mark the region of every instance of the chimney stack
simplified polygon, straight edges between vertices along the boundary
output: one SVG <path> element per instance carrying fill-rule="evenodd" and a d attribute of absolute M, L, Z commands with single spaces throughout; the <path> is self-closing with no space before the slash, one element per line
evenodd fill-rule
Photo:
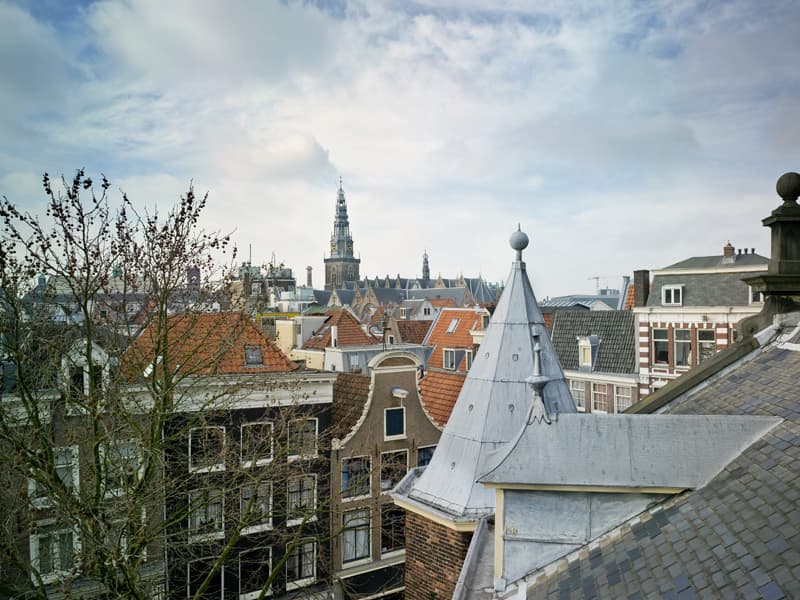
<path fill-rule="evenodd" d="M 311 288 L 313 288 L 312 281 L 312 266 L 308 266 L 306 267 L 307 275 L 306 287 Z"/>
<path fill-rule="evenodd" d="M 650 287 L 649 274 L 649 270 L 638 270 L 633 272 L 634 284 L 634 307 L 646 306 L 649 295 Z"/>

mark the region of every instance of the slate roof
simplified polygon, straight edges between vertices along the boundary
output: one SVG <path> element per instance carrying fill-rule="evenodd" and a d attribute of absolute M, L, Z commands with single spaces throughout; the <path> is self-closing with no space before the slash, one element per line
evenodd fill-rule
<path fill-rule="evenodd" d="M 569 558 L 554 562 L 528 590 L 528 598 L 677 598 L 730 597 L 778 599 L 800 597 L 800 405 L 797 382 L 800 378 L 800 348 L 795 344 L 782 347 L 774 344 L 752 352 L 755 356 L 690 394 L 684 394 L 664 409 L 671 414 L 721 414 L 778 416 L 784 421 L 732 461 L 705 487 L 681 494 L 641 514 Z"/>
<path fill-rule="evenodd" d="M 371 378 L 362 374 L 339 373 L 333 387 L 332 418 L 335 431 L 332 435 L 340 439 L 345 438 L 355 425 L 362 413 L 368 397 Z"/>
<path fill-rule="evenodd" d="M 767 257 L 752 253 L 748 254 L 741 254 L 735 255 L 733 261 L 723 262 L 723 255 L 696 257 L 691 257 L 663 268 L 666 269 L 717 269 L 736 268 L 746 266 L 768 265 L 769 260 Z"/>
<path fill-rule="evenodd" d="M 612 309 L 616 309 L 618 307 L 620 295 L 589 295 L 573 294 L 569 295 L 550 298 L 539 303 L 541 307 L 562 307 L 581 306 L 590 307 L 593 303 L 598 301 L 602 302 Z"/>
<path fill-rule="evenodd" d="M 320 290 L 314 289 L 313 292 L 314 298 L 316 303 L 322 306 L 326 306 L 330 300 L 331 292 L 324 290 Z"/>
<path fill-rule="evenodd" d="M 365 333 L 357 319 L 346 309 L 332 309 L 325 312 L 330 316 L 319 329 L 303 345 L 302 349 L 314 349 L 321 350 L 331 346 L 331 328 L 337 325 L 337 346 L 355 346 L 375 344 L 380 342 Z"/>
<path fill-rule="evenodd" d="M 459 372 L 429 371 L 420 383 L 420 398 L 426 410 L 438 426 L 442 427 L 446 425 L 466 377 L 466 373 Z"/>
<path fill-rule="evenodd" d="M 401 342 L 405 343 L 422 344 L 433 321 L 419 320 L 396 320 L 397 326 L 401 338 Z"/>
<path fill-rule="evenodd" d="M 749 302 L 749 286 L 741 280 L 748 273 L 734 272 L 732 273 L 712 273 L 696 274 L 654 275 L 648 299 L 647 306 L 658 307 L 662 305 L 662 287 L 669 285 L 683 285 L 683 306 L 747 306 Z"/>
<path fill-rule="evenodd" d="M 552 342 L 563 369 L 579 370 L 579 361 L 577 336 L 598 335 L 601 341 L 595 361 L 593 372 L 628 374 L 638 373 L 638 346 L 637 319 L 635 314 L 629 311 L 581 311 L 560 309 L 555 311 L 551 335 Z"/>
<path fill-rule="evenodd" d="M 428 289 L 416 289 L 408 290 L 408 298 L 422 298 L 427 299 L 433 303 L 435 300 L 442 299 L 452 301 L 455 306 L 463 306 L 467 288 L 430 288 Z"/>
<path fill-rule="evenodd" d="M 177 364 L 179 373 L 195 375 L 208 374 L 234 374 L 272 372 L 286 372 L 295 370 L 296 366 L 245 314 L 237 313 L 208 313 L 188 315 L 178 315 L 168 318 L 167 332 L 173 364 Z M 123 372 L 131 379 L 138 377 L 157 355 L 156 344 L 161 341 L 156 339 L 157 327 L 154 323 L 144 329 L 123 357 Z M 259 346 L 262 360 L 261 364 L 247 364 L 245 350 L 249 346 Z"/>

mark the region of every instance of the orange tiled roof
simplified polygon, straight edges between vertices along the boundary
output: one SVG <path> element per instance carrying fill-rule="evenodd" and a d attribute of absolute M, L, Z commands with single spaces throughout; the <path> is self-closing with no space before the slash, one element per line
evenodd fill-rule
<path fill-rule="evenodd" d="M 455 301 L 451 298 L 436 298 L 434 299 L 430 299 L 428 300 L 432 306 L 440 308 L 449 307 L 455 307 Z"/>
<path fill-rule="evenodd" d="M 623 306 L 623 310 L 630 310 L 634 307 L 635 299 L 635 288 L 634 284 L 630 284 L 629 286 Z"/>
<path fill-rule="evenodd" d="M 421 344 L 423 341 L 431 325 L 432 321 L 416 320 L 398 320 L 396 322 L 401 339 L 403 343 Z"/>
<path fill-rule="evenodd" d="M 316 333 L 304 343 L 303 349 L 317 349 L 321 350 L 331 346 L 331 330 L 332 326 L 337 326 L 337 346 L 355 346 L 381 343 L 382 342 L 366 334 L 363 330 L 358 320 L 347 309 L 332 309 L 326 312 L 330 316 Z"/>
<path fill-rule="evenodd" d="M 443 427 L 447 422 L 466 378 L 464 373 L 434 371 L 429 371 L 420 383 L 420 394 L 423 405 L 436 424 Z"/>
<path fill-rule="evenodd" d="M 428 362 L 431 367 L 438 368 L 443 367 L 443 349 L 473 349 L 473 339 L 470 333 L 470 329 L 480 329 L 482 322 L 481 316 L 473 309 L 443 309 L 431 327 L 427 339 L 427 344 L 435 346 Z M 452 333 L 447 332 L 453 319 L 459 319 Z M 460 364 L 455 366 L 459 370 L 465 367 L 463 358 Z"/>
<path fill-rule="evenodd" d="M 170 347 L 167 356 L 178 368 L 178 372 L 184 375 L 257 373 L 262 372 L 288 372 L 297 368 L 275 344 L 264 335 L 246 315 L 237 312 L 172 315 L 167 322 L 167 343 Z M 153 322 L 141 332 L 123 359 L 123 370 L 130 379 L 137 377 L 152 363 L 153 358 L 163 353 L 158 347 L 160 340 L 157 325 Z M 251 362 L 260 355 L 260 362 L 248 364 L 246 348 L 256 349 L 250 355 Z"/>

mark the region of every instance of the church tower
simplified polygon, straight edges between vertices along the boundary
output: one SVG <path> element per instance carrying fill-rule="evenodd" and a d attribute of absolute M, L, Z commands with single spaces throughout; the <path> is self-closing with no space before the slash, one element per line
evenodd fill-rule
<path fill-rule="evenodd" d="M 348 281 L 358 281 L 360 277 L 359 272 L 360 259 L 353 256 L 353 242 L 349 227 L 349 222 L 345 197 L 340 177 L 340 185 L 338 191 L 333 231 L 330 242 L 330 256 L 324 259 L 325 267 L 325 289 L 330 290 L 344 287 L 344 283 Z"/>
<path fill-rule="evenodd" d="M 422 274 L 422 284 L 423 288 L 429 287 L 430 277 L 429 259 L 426 249 L 423 255 Z"/>

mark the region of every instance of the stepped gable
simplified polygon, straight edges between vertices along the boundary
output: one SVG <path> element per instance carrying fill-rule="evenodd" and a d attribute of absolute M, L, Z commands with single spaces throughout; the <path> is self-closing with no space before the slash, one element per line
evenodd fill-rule
<path fill-rule="evenodd" d="M 294 371 L 297 367 L 243 312 L 224 313 L 183 314 L 170 317 L 167 323 L 167 332 L 170 360 L 179 366 L 177 372 L 187 375 L 230 374 Z M 158 354 L 157 325 L 153 323 L 141 332 L 123 359 L 123 370 L 129 378 L 137 378 Z"/>
<path fill-rule="evenodd" d="M 404 480 L 396 489 L 395 497 L 417 505 L 421 510 L 447 515 L 449 519 L 474 521 L 481 516 L 494 513 L 495 492 L 477 482 L 478 477 L 487 471 L 497 457 L 520 432 L 525 425 L 533 397 L 532 376 L 536 373 L 544 408 L 549 414 L 572 412 L 576 409 L 557 358 L 551 344 L 522 259 L 522 250 L 528 246 L 528 236 L 518 230 L 511 237 L 511 245 L 516 254 L 505 288 L 490 322 L 479 350 L 465 381 L 431 463 L 415 481 Z"/>

